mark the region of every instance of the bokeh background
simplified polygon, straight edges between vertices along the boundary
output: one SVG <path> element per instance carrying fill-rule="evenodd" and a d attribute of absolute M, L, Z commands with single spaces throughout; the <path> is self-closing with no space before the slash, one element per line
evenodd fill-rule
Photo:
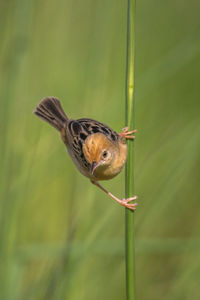
<path fill-rule="evenodd" d="M 71 118 L 90 117 L 108 124 L 117 131 L 124 127 L 124 103 L 126 36 L 126 1 L 118 0 L 56 0 L 18 0 L 12 1 L 0 0 L 0 9 L 0 187 L 0 300 L 64 300 L 125 299 L 124 240 L 124 209 L 115 203 L 94 186 L 75 169 L 56 131 L 31 113 L 42 97 L 51 95 L 60 98 L 66 111 Z M 135 123 L 138 130 L 135 146 L 135 191 L 139 196 L 139 205 L 135 214 L 136 279 L 137 299 L 143 300 L 164 299 L 199 299 L 200 291 L 200 183 L 200 107 L 199 88 L 200 52 L 200 3 L 195 0 L 188 1 L 176 0 L 161 1 L 149 0 L 138 0 L 136 16 L 136 86 Z M 108 183 L 103 185 L 119 197 L 124 197 L 124 173 Z"/>

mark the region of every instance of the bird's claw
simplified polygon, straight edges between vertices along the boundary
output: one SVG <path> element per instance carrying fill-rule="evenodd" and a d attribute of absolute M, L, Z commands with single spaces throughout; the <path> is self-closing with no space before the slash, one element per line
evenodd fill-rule
<path fill-rule="evenodd" d="M 126 199 L 125 198 L 120 201 L 120 203 L 121 205 L 126 207 L 127 208 L 132 209 L 130 210 L 135 210 L 137 205 L 139 204 L 137 203 L 128 203 L 137 199 L 137 196 L 134 196 Z"/>
<path fill-rule="evenodd" d="M 123 138 L 128 139 L 133 139 L 131 140 L 135 139 L 135 135 L 131 135 L 133 134 L 137 132 L 137 131 L 136 129 L 131 131 L 129 131 L 129 127 L 124 127 L 126 128 L 123 128 L 121 133 L 118 134 Z"/>

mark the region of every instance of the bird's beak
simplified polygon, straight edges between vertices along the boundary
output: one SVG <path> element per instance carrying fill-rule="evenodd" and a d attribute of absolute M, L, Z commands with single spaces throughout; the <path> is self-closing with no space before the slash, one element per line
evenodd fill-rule
<path fill-rule="evenodd" d="M 94 161 L 93 161 L 91 165 L 91 172 L 92 176 L 95 170 L 98 165 L 98 163 Z"/>

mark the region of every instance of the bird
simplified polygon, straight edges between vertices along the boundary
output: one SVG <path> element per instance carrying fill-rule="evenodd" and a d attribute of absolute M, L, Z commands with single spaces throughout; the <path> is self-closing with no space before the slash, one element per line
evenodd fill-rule
<path fill-rule="evenodd" d="M 132 201 L 137 199 L 137 195 L 132 197 L 120 199 L 105 189 L 98 181 L 109 180 L 113 178 L 121 172 L 126 162 L 127 156 L 127 145 L 126 140 L 134 140 L 135 136 L 136 130 L 129 131 L 128 127 L 123 128 L 121 132 L 117 133 L 108 126 L 95 120 L 87 118 L 83 118 L 75 120 L 68 117 L 65 113 L 59 100 L 55 97 L 44 97 L 39 103 L 34 111 L 34 114 L 54 127 L 60 132 L 61 138 L 65 145 L 69 154 L 77 168 L 83 175 L 90 179 L 91 182 L 102 190 L 113 199 L 123 206 L 133 211 L 136 209 L 137 203 Z"/>

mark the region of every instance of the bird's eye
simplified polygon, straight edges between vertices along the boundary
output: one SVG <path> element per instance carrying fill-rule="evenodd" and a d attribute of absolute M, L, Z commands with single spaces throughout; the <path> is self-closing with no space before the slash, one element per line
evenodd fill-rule
<path fill-rule="evenodd" d="M 102 157 L 105 158 L 107 157 L 108 153 L 105 149 L 102 154 Z"/>

